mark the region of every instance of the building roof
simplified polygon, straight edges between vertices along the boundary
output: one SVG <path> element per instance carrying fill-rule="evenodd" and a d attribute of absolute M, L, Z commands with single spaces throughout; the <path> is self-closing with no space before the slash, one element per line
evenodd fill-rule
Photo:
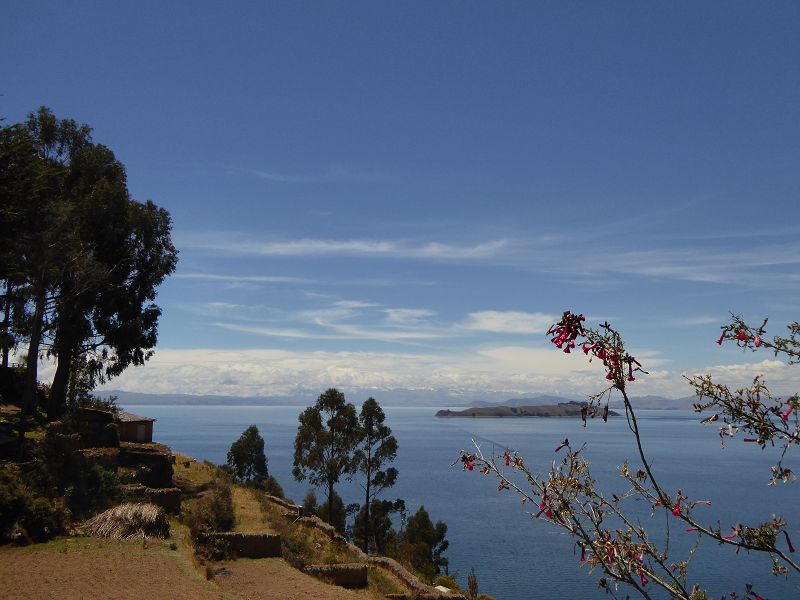
<path fill-rule="evenodd" d="M 123 411 L 119 411 L 116 416 L 117 420 L 121 422 L 142 422 L 140 421 L 153 422 L 157 420 L 153 418 L 140 416 L 135 414 Z"/>

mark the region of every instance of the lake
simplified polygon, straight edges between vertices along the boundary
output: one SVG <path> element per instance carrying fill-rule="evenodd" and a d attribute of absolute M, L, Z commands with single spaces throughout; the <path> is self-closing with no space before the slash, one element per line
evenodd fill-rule
<path fill-rule="evenodd" d="M 580 418 L 533 418 L 505 419 L 435 418 L 436 408 L 386 406 L 384 410 L 400 448 L 394 465 L 399 471 L 398 485 L 384 492 L 383 499 L 404 498 L 410 514 L 423 504 L 433 521 L 442 520 L 448 525 L 450 571 L 464 586 L 471 567 L 475 569 L 481 591 L 501 600 L 527 600 L 531 598 L 583 598 L 606 597 L 597 587 L 597 578 L 580 565 L 570 537 L 545 521 L 535 520 L 513 492 L 498 492 L 496 479 L 450 466 L 462 449 L 470 449 L 473 438 L 486 452 L 510 449 L 525 457 L 527 465 L 545 471 L 556 457 L 554 447 L 567 436 L 575 448 L 586 441 L 593 474 L 606 496 L 625 491 L 624 481 L 616 472 L 627 456 L 635 469 L 635 446 L 624 417 L 590 420 L 588 428 L 582 428 Z M 646 452 L 651 456 L 658 482 L 673 495 L 679 487 L 692 499 L 710 499 L 714 506 L 695 508 L 695 516 L 707 509 L 709 525 L 719 520 L 725 531 L 738 522 L 754 524 L 780 513 L 789 520 L 794 544 L 800 546 L 798 483 L 768 488 L 769 468 L 777 452 L 741 442 L 741 434 L 721 448 L 716 426 L 701 426 L 695 413 L 674 411 L 638 411 Z M 248 425 L 256 424 L 265 440 L 269 472 L 277 478 L 287 496 L 300 503 L 310 486 L 291 478 L 293 443 L 301 406 L 180 406 L 125 404 L 125 410 L 157 418 L 153 439 L 196 458 L 222 464 L 229 448 Z M 690 579 L 711 591 L 714 598 L 731 591 L 742 592 L 747 581 L 765 599 L 800 598 L 800 580 L 795 573 L 788 579 L 771 575 L 768 558 L 751 556 L 705 541 L 690 568 Z M 664 515 L 651 519 L 649 508 L 642 503 L 630 507 L 648 529 L 664 529 Z M 672 520 L 671 548 L 689 548 L 695 538 Z M 345 503 L 364 501 L 357 483 L 342 482 L 337 488 Z M 786 464 L 797 472 L 797 459 Z M 672 553 L 671 560 L 686 558 Z"/>

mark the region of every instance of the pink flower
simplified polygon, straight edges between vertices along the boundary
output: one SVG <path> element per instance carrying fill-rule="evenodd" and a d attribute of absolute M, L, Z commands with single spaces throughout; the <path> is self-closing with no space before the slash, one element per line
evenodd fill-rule
<path fill-rule="evenodd" d="M 793 409 L 793 408 L 791 405 L 789 408 L 781 417 L 784 421 L 787 421 Z"/>
<path fill-rule="evenodd" d="M 686 529 L 687 532 L 691 532 L 698 531 L 698 528 L 696 527 L 691 527 Z"/>
<path fill-rule="evenodd" d="M 650 581 L 646 578 L 645 573 L 643 569 L 639 569 L 639 573 L 642 586 L 646 586 L 649 582 Z"/>
<path fill-rule="evenodd" d="M 794 553 L 796 551 L 795 550 L 792 544 L 789 536 L 787 531 L 783 529 L 784 536 L 785 536 L 788 547 L 790 553 Z"/>
<path fill-rule="evenodd" d="M 754 344 L 756 347 L 760 347 L 762 344 L 762 342 L 759 336 L 757 335 L 756 335 L 754 340 Z"/>

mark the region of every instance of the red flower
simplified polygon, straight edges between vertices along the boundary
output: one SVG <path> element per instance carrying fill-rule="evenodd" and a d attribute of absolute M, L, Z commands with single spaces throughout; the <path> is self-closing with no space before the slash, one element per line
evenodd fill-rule
<path fill-rule="evenodd" d="M 508 466 L 510 465 L 510 457 L 508 452 L 506 450 L 505 457 L 505 465 Z"/>
<path fill-rule="evenodd" d="M 762 342 L 759 336 L 757 334 L 754 339 L 754 343 L 756 347 L 760 347 L 762 344 Z"/>
<path fill-rule="evenodd" d="M 680 517 L 681 513 L 680 509 L 681 503 L 681 499 L 682 498 L 678 497 L 676 505 L 672 511 L 672 514 L 677 517 Z"/>
<path fill-rule="evenodd" d="M 650 581 L 646 578 L 644 570 L 640 569 L 639 572 L 640 577 L 642 586 L 646 586 L 649 582 Z"/>
<path fill-rule="evenodd" d="M 793 409 L 793 408 L 791 405 L 789 408 L 781 417 L 784 421 L 787 421 Z"/>
<path fill-rule="evenodd" d="M 740 330 L 737 334 L 737 339 L 740 341 L 746 341 L 748 336 L 747 337 L 747 333 L 743 330 Z"/>
<path fill-rule="evenodd" d="M 468 470 L 472 471 L 473 469 L 473 465 L 472 461 L 468 458 L 467 457 L 466 465 L 468 469 Z"/>
<path fill-rule="evenodd" d="M 721 345 L 724 339 L 727 332 L 727 330 L 725 330 L 716 342 L 719 345 Z"/>
<path fill-rule="evenodd" d="M 796 551 L 795 550 L 792 544 L 787 531 L 783 530 L 784 535 L 786 539 L 788 547 L 790 553 L 794 553 Z"/>

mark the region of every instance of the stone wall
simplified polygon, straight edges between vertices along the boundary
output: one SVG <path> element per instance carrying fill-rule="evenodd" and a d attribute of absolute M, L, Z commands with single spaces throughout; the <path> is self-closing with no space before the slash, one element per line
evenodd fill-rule
<path fill-rule="evenodd" d="M 350 553 L 361 563 L 386 570 L 397 578 L 409 590 L 409 594 L 401 594 L 397 596 L 397 600 L 404 598 L 416 600 L 467 600 L 463 594 L 457 593 L 446 594 L 423 582 L 393 559 L 386 557 L 371 557 L 366 554 L 358 547 L 350 543 L 331 525 L 312 515 L 298 518 L 295 522 L 300 525 L 318 530 L 334 541 L 346 545 Z M 302 508 L 279 498 L 267 495 L 268 500 L 295 514 L 302 514 Z"/>
<path fill-rule="evenodd" d="M 136 502 L 149 502 L 161 507 L 165 510 L 170 513 L 176 514 L 180 512 L 182 496 L 181 490 L 177 488 L 152 488 L 139 484 L 121 486 L 122 495 L 125 500 Z"/>
<path fill-rule="evenodd" d="M 368 581 L 368 569 L 366 564 L 360 563 L 343 563 L 331 565 L 307 565 L 303 571 L 315 577 L 346 588 L 362 588 L 367 587 Z"/>
<path fill-rule="evenodd" d="M 277 505 L 283 509 L 287 513 L 296 517 L 301 517 L 303 512 L 302 507 L 297 505 L 290 501 L 274 496 L 265 493 L 265 498 L 272 503 Z"/>
<path fill-rule="evenodd" d="M 200 543 L 206 543 L 216 541 L 221 541 L 225 543 L 229 551 L 237 557 L 254 558 L 281 557 L 281 539 L 279 534 L 212 532 L 199 535 Z"/>

